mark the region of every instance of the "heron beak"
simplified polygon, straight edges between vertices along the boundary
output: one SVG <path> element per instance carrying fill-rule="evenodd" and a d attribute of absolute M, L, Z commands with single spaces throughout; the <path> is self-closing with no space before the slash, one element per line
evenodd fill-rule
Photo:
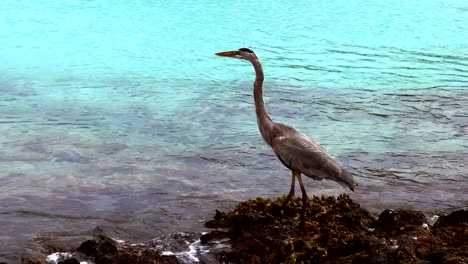
<path fill-rule="evenodd" d="M 229 51 L 225 52 L 220 52 L 215 54 L 215 55 L 224 57 L 237 58 L 238 58 L 237 55 L 238 54 L 234 51 Z"/>

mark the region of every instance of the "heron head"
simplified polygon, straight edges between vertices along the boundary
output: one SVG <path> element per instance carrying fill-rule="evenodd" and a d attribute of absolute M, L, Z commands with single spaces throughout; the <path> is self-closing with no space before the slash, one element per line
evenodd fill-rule
<path fill-rule="evenodd" d="M 215 54 L 215 55 L 219 56 L 232 58 L 243 59 L 250 61 L 251 61 L 258 58 L 257 57 L 254 52 L 250 49 L 246 48 L 240 48 L 240 49 L 233 51 L 220 52 Z"/>

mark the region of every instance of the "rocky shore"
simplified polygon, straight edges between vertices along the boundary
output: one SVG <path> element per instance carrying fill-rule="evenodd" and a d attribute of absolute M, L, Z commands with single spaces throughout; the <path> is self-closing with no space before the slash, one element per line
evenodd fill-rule
<path fill-rule="evenodd" d="M 208 264 L 223 263 L 455 263 L 468 263 L 468 210 L 459 210 L 432 220 L 421 212 L 409 210 L 385 210 L 378 217 L 363 209 L 345 194 L 338 197 L 315 197 L 309 200 L 306 215 L 306 221 L 303 228 L 299 228 L 299 216 L 302 203 L 300 198 L 293 199 L 286 208 L 280 208 L 285 196 L 273 201 L 268 199 L 256 198 L 241 203 L 229 212 L 216 211 L 214 218 L 205 224 L 211 231 L 204 234 L 193 234 L 181 233 L 153 240 L 145 244 L 134 245 L 118 242 L 101 233 L 96 235 L 94 239 L 83 242 L 73 253 L 49 255 L 49 263 L 67 264 L 88 263 L 102 264 L 113 263 L 204 263 Z M 41 260 L 27 259 L 23 263 L 48 263 Z M 192 254 L 176 253 L 185 251 Z"/>

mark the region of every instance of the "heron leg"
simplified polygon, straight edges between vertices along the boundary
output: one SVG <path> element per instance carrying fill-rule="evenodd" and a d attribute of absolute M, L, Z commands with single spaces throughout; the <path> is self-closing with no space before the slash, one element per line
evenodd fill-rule
<path fill-rule="evenodd" d="M 299 182 L 302 194 L 302 202 L 303 202 L 300 219 L 300 227 L 303 227 L 305 214 L 305 210 L 307 206 L 308 197 L 303 183 L 302 180 L 301 174 L 299 173 L 297 173 L 297 177 Z"/>
<path fill-rule="evenodd" d="M 295 173 L 293 170 L 291 178 L 291 184 L 290 191 L 285 201 L 283 202 L 282 207 L 283 208 L 285 207 L 294 195 L 295 191 Z"/>

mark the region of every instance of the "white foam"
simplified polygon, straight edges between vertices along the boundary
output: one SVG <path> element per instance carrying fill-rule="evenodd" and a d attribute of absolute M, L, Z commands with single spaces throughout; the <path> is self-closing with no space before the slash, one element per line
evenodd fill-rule
<path fill-rule="evenodd" d="M 176 253 L 175 254 L 179 260 L 183 261 L 185 263 L 192 263 L 196 262 L 196 263 L 200 262 L 200 261 L 197 256 L 208 252 L 210 251 L 206 249 L 206 247 L 201 245 L 201 243 L 200 239 L 199 239 L 189 245 L 189 249 L 190 250 Z"/>
<path fill-rule="evenodd" d="M 193 243 L 189 245 L 189 250 L 187 251 L 179 252 L 175 254 L 178 258 L 179 259 L 183 261 L 195 262 L 199 262 L 199 259 L 195 256 L 197 253 L 197 252 L 196 248 L 194 244 L 195 244 L 201 240 L 198 240 Z"/>
<path fill-rule="evenodd" d="M 51 254 L 46 257 L 46 260 L 48 263 L 55 264 L 60 260 L 64 258 L 68 258 L 72 257 L 72 254 L 68 252 L 58 252 Z"/>
<path fill-rule="evenodd" d="M 197 253 L 197 249 L 196 245 L 202 243 L 200 242 L 202 241 L 198 240 L 196 241 L 189 246 L 189 251 L 187 253 L 189 257 L 193 260 L 197 262 L 199 262 L 199 259 L 196 257 L 195 256 Z M 201 246 L 200 247 L 201 249 Z"/>
<path fill-rule="evenodd" d="M 73 254 L 72 254 L 68 252 L 58 252 L 51 254 L 46 257 L 46 261 L 50 264 L 57 264 L 59 261 L 64 259 L 73 257 Z M 80 261 L 80 264 L 93 264 L 93 263 L 85 261 Z"/>
<path fill-rule="evenodd" d="M 123 240 L 116 239 L 112 238 L 112 240 L 116 241 L 117 243 L 121 243 L 121 244 L 126 242 Z"/>

